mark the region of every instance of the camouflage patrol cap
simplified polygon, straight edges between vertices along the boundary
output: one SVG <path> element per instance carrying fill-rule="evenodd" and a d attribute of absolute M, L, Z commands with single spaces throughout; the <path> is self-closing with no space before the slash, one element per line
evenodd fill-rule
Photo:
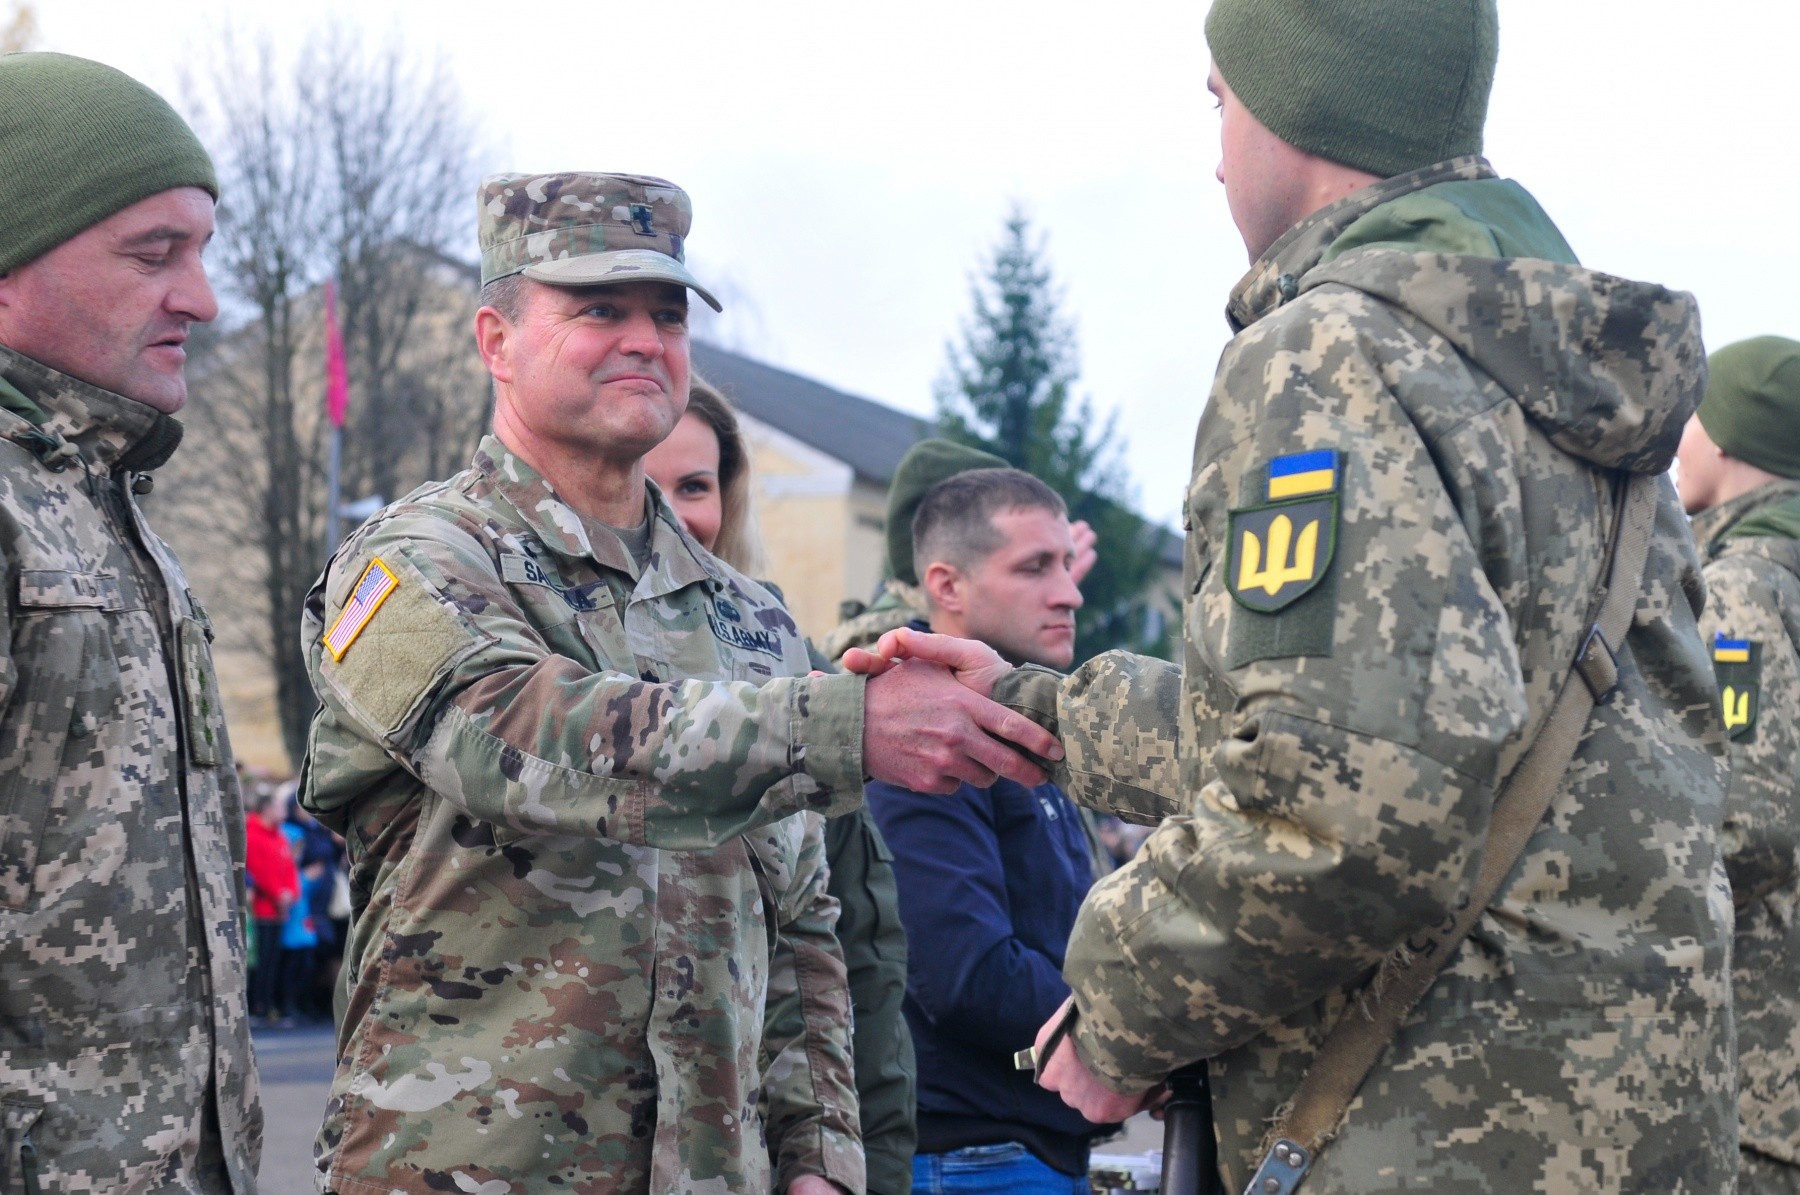
<path fill-rule="evenodd" d="M 565 172 L 550 174 L 501 174 L 485 178 L 478 191 L 482 285 L 516 274 L 550 285 L 577 287 L 648 281 L 668 281 L 690 288 L 717 311 L 722 309 L 718 300 L 695 280 L 684 264 L 684 243 L 693 218 L 688 194 L 668 181 L 648 176 Z"/>

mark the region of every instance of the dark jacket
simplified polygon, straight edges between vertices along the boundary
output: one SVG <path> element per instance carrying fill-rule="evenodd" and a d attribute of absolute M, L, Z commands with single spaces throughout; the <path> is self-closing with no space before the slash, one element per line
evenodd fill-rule
<path fill-rule="evenodd" d="M 918 1066 L 919 1152 L 938 1152 L 973 1144 L 1018 1140 L 1059 1168 L 1085 1167 L 1086 1145 L 1095 1128 L 1013 1065 L 1013 1051 L 1032 1045 L 1037 1031 L 1070 994 L 1061 976 L 1066 942 L 1092 877 L 1088 844 L 1077 810 L 1059 788 L 1049 784 L 1029 789 L 1004 780 L 985 790 L 964 785 L 950 796 L 919 794 L 876 782 L 868 786 L 869 806 L 891 849 L 909 948 L 906 1018 L 913 1035 Z"/>

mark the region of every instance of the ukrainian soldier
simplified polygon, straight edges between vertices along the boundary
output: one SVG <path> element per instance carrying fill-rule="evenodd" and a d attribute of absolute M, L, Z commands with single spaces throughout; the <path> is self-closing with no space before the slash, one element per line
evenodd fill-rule
<path fill-rule="evenodd" d="M 201 262 L 219 193 L 211 160 L 188 127 L 159 96 L 123 74 L 94 62 L 48 53 L 0 57 L 0 513 L 5 618 L 0 623 L 0 1168 L 4 1191 L 253 1191 L 262 1133 L 246 1012 L 242 907 L 243 817 L 208 648 L 211 627 L 173 555 L 150 528 L 137 501 L 180 441 L 186 336 L 218 311 Z"/>
<path fill-rule="evenodd" d="M 1730 1189 L 1738 1165 L 1727 964 L 1731 917 L 1714 839 L 1724 795 L 1723 733 L 1696 619 L 1703 594 L 1698 561 L 1663 473 L 1703 387 L 1699 320 L 1691 297 L 1584 268 L 1533 198 L 1478 156 L 1498 37 L 1494 0 L 1217 0 L 1207 17 L 1228 204 L 1254 263 L 1227 308 L 1233 331 L 1199 426 L 1187 506 L 1185 649 L 1179 665 L 1108 653 L 1063 680 L 1041 670 L 1006 673 L 995 693 L 1058 728 L 1069 757 L 1055 775 L 1079 800 L 1162 823 L 1135 860 L 1094 887 L 1074 931 L 1065 968 L 1074 1008 L 1039 1032 L 1042 1080 L 1096 1122 L 1130 1114 L 1171 1071 L 1204 1059 L 1210 1071 L 1222 1181 L 1233 1192 L 1305 1175 L 1307 1194 L 1396 1191 L 1716 1192 Z M 1333 1032 L 1354 1045 L 1385 998 L 1386 979 L 1436 977 L 1301 1153 L 1282 1141 L 1301 1088 Z M 1495 805 L 1571 685 L 1606 699 L 1549 738 L 1574 754 L 1533 785 L 1549 805 L 1512 840 L 1489 832 Z M 1468 937 L 1435 957 L 1420 954 L 1461 919 L 1488 852 L 1517 862 L 1483 884 Z M 1612 542 L 1644 562 L 1621 574 L 1622 604 L 1598 600 Z M 960 659 L 977 685 L 997 679 L 970 651 L 918 638 L 911 649 Z"/>
<path fill-rule="evenodd" d="M 1708 602 L 1700 624 L 1718 676 L 1731 763 L 1721 844 L 1736 909 L 1733 973 L 1737 1039 L 1741 1159 L 1738 1191 L 1747 1195 L 1800 1193 L 1800 919 L 1795 916 L 1800 900 L 1800 342 L 1771 335 L 1733 344 L 1712 355 L 1705 397 L 1680 442 L 1678 485 L 1702 551 Z"/>
<path fill-rule="evenodd" d="M 914 671 L 891 689 L 853 675 L 809 677 L 805 642 L 775 596 L 700 549 L 642 473 L 642 458 L 679 420 L 688 395 L 687 292 L 712 300 L 681 262 L 691 209 L 679 187 L 640 175 L 495 176 L 479 193 L 484 292 L 475 338 L 496 384 L 496 424 L 467 471 L 401 499 L 350 537 L 308 599 L 302 638 L 322 707 L 313 729 L 302 801 L 349 841 L 356 912 L 347 966 L 353 987 L 318 1156 L 321 1187 L 341 1192 L 534 1191 L 576 1185 L 611 1191 L 766 1190 L 772 1181 L 758 1101 L 766 988 L 776 986 L 768 1072 L 770 1133 L 783 1147 L 774 1183 L 795 1191 L 863 1188 L 841 961 L 832 945 L 817 817 L 856 807 L 865 770 L 910 774 L 944 792 L 968 775 L 1039 774 L 986 732 L 1056 750 L 1029 720 L 974 697 L 941 669 Z M 792 952 L 781 981 L 770 979 L 776 928 L 785 925 Z"/>

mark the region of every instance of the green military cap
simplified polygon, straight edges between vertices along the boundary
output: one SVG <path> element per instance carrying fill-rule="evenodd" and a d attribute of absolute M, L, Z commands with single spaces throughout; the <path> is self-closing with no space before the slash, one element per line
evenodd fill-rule
<path fill-rule="evenodd" d="M 1318 156 L 1387 178 L 1455 157 L 1482 152 L 1484 123 L 1498 54 L 1497 0 L 1215 0 L 1206 19 L 1206 37 L 1216 66 L 1235 96 L 1259 122 L 1287 143 Z"/>
<path fill-rule="evenodd" d="M 212 161 L 190 127 L 163 98 L 130 76 L 97 62 L 58 53 L 36 52 L 0 56 L 0 187 L 0 274 L 26 264 L 115 213 L 161 192 L 190 185 L 218 198 L 219 186 Z"/>
<path fill-rule="evenodd" d="M 684 248 L 692 218 L 691 200 L 681 188 L 663 179 L 648 176 L 568 172 L 548 174 L 501 174 L 485 178 L 478 191 L 482 285 L 516 274 L 550 285 L 576 287 L 663 280 L 690 288 L 717 311 L 721 303 L 694 278 L 684 264 Z"/>
<path fill-rule="evenodd" d="M 1800 477 L 1800 342 L 1780 336 L 1763 336 L 1730 344 L 1709 356 L 1707 387 L 1697 415 L 1712 441 L 1726 453 L 1766 471 L 1788 478 Z"/>
<path fill-rule="evenodd" d="M 976 469 L 1008 467 L 1006 461 L 989 453 L 947 440 L 932 438 L 916 443 L 900 460 L 890 485 L 886 521 L 889 574 L 907 585 L 919 585 L 913 553 L 912 526 L 914 515 L 927 492 L 939 483 L 961 473 Z"/>

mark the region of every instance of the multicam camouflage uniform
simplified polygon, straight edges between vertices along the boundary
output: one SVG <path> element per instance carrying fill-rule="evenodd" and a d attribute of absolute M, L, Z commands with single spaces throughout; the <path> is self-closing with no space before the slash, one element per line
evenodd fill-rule
<path fill-rule="evenodd" d="M 314 728 L 302 801 L 350 842 L 356 914 L 347 961 L 354 986 L 318 1156 L 321 1186 L 341 1192 L 757 1191 L 772 1179 L 758 1107 L 765 984 L 771 988 L 768 1118 L 781 1147 L 779 1184 L 804 1170 L 862 1190 L 842 962 L 832 938 L 818 818 L 786 815 L 842 811 L 861 799 L 860 677 L 808 678 L 805 642 L 776 599 L 696 547 L 659 495 L 654 502 L 650 565 L 641 575 L 613 536 L 596 536 L 530 467 L 489 436 L 469 470 L 392 505 L 348 541 L 308 600 L 303 637 L 322 707 Z M 322 645 L 376 560 L 398 581 L 338 660 Z"/>
<path fill-rule="evenodd" d="M 1704 556 L 1708 599 L 1701 625 L 1731 707 L 1725 712 L 1732 767 L 1723 823 L 1722 848 L 1737 910 L 1733 963 L 1738 1046 L 1740 1141 L 1745 1153 L 1740 1193 L 1800 1192 L 1800 480 L 1769 484 L 1698 514 L 1692 523 Z M 1741 664 L 1726 645 L 1742 643 Z"/>
<path fill-rule="evenodd" d="M 42 1191 L 252 1191 L 260 1152 L 261 1120 L 247 1020 L 239 877 L 244 857 L 243 816 L 209 653 L 210 626 L 167 546 L 149 529 L 133 496 L 134 483 L 164 462 L 180 438 L 180 425 L 144 404 L 111 394 L 0 348 L 0 569 L 4 570 L 6 617 L 0 624 L 0 1059 L 0 1190 L 27 1190 L 21 1152 L 29 1136 Z"/>
<path fill-rule="evenodd" d="M 1228 313 L 1236 329 L 1199 427 L 1187 513 L 1185 656 L 1179 667 L 1116 653 L 1098 657 L 1060 685 L 1045 672 L 1016 673 L 999 693 L 1043 718 L 1054 709 L 1068 757 L 1057 778 L 1080 800 L 1163 822 L 1135 861 L 1095 886 L 1073 935 L 1065 973 L 1077 996 L 1080 1053 L 1117 1090 L 1138 1091 L 1190 1060 L 1209 1059 L 1225 1186 L 1242 1191 L 1276 1109 L 1295 1091 L 1320 1041 L 1386 954 L 1457 907 L 1479 866 L 1492 800 L 1541 721 L 1582 637 L 1618 471 L 1662 472 L 1703 389 L 1704 360 L 1690 297 L 1581 269 L 1532 198 L 1470 156 L 1380 182 L 1303 221 L 1274 244 L 1235 291 Z M 1378 1063 L 1304 1187 L 1308 1195 L 1356 1192 L 1725 1192 L 1737 1168 L 1727 961 L 1731 913 L 1714 842 L 1724 791 L 1723 734 L 1695 619 L 1703 588 L 1683 518 L 1665 483 L 1642 597 L 1619 657 L 1620 686 L 1596 712 L 1558 798 L 1507 885 Z"/>

